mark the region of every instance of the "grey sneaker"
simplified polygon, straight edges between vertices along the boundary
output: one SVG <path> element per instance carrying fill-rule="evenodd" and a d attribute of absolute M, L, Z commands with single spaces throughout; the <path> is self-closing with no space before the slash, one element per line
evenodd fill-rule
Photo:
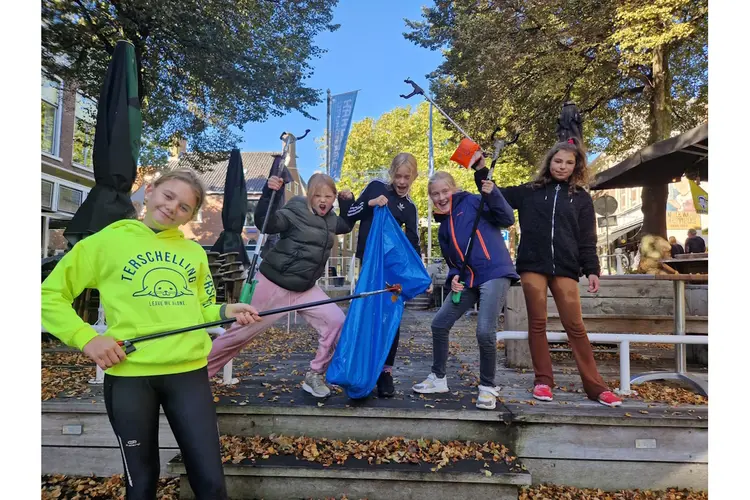
<path fill-rule="evenodd" d="M 302 389 L 318 398 L 324 398 L 330 395 L 330 390 L 324 382 L 321 375 L 312 371 L 308 371 L 303 382 Z"/>

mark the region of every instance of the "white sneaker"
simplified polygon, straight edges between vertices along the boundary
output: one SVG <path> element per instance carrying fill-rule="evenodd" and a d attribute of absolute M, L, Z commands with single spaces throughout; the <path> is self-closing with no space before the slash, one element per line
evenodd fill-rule
<path fill-rule="evenodd" d="M 321 375 L 311 371 L 308 371 L 302 385 L 303 390 L 318 398 L 324 398 L 330 395 L 330 390 L 324 382 Z"/>
<path fill-rule="evenodd" d="M 479 392 L 476 404 L 477 408 L 482 409 L 488 410 L 492 410 L 496 408 L 497 397 L 499 397 L 498 387 L 491 387 L 480 385 L 478 386 Z"/>
<path fill-rule="evenodd" d="M 412 387 L 413 391 L 424 394 L 439 393 L 446 393 L 450 391 L 447 384 L 447 377 L 439 378 L 432 372 L 424 381 Z"/>

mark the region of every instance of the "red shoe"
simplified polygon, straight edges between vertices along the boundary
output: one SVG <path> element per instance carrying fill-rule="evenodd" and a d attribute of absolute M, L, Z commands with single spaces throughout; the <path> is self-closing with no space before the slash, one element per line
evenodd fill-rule
<path fill-rule="evenodd" d="M 533 392 L 533 397 L 538 400 L 545 401 L 553 401 L 553 394 L 549 385 L 539 384 L 535 386 Z"/>
<path fill-rule="evenodd" d="M 610 391 L 603 391 L 598 397 L 598 402 L 606 406 L 613 407 L 620 406 L 622 402 L 621 398 L 620 398 Z"/>

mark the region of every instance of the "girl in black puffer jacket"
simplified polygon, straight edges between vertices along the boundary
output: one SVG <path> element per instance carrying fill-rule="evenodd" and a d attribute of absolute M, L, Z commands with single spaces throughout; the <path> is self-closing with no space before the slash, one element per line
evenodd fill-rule
<path fill-rule="evenodd" d="M 553 373 L 546 333 L 547 319 L 547 287 L 551 291 L 570 344 L 588 397 L 607 406 L 620 406 L 621 400 L 608 389 L 598 372 L 582 318 L 578 281 L 581 275 L 588 276 L 590 293 L 598 292 L 600 267 L 596 252 L 595 216 L 592 199 L 587 191 L 587 164 L 585 151 L 576 140 L 571 139 L 567 142 L 559 142 L 549 150 L 534 181 L 524 185 L 501 189 L 502 194 L 512 208 L 518 210 L 521 236 L 516 262 L 516 269 L 520 277 L 527 307 L 530 348 L 535 375 L 533 395 L 537 400 L 552 401 Z M 480 151 L 471 161 L 479 161 L 475 178 L 478 184 L 488 175 Z"/>
<path fill-rule="evenodd" d="M 266 228 L 268 233 L 280 233 L 280 240 L 265 256 L 257 275 L 258 280 L 251 304 L 260 311 L 283 305 L 293 305 L 328 299 L 327 295 L 315 283 L 322 276 L 337 234 L 345 234 L 351 230 L 347 222 L 332 211 L 337 191 L 333 178 L 317 172 L 309 180 L 307 198 L 301 196 L 293 197 L 283 208 L 273 207 Z M 300 315 L 319 332 L 318 348 L 303 382 L 302 389 L 316 397 L 326 397 L 331 393 L 322 378 L 331 361 L 345 320 L 342 310 L 334 303 L 299 310 Z M 250 328 L 234 326 L 215 340 L 208 358 L 209 376 L 213 376 L 248 343 L 285 314 L 264 317 Z M 255 221 L 258 228 L 262 227 L 272 190 L 284 189 L 282 179 L 274 176 L 269 179 L 255 213 Z M 352 193 L 341 193 L 346 199 L 340 198 L 340 210 L 345 213 L 351 203 Z"/>

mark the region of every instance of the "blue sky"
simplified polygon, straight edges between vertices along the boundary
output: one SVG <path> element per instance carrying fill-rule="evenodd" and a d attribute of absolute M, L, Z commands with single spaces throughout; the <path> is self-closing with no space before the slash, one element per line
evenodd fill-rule
<path fill-rule="evenodd" d="M 329 52 L 312 61 L 314 72 L 307 85 L 323 91 L 323 100 L 319 105 L 307 110 L 317 121 L 309 120 L 297 112 L 261 123 L 249 123 L 244 127 L 243 140 L 238 147 L 243 151 L 281 151 L 279 135 L 286 130 L 299 135 L 309 128 L 311 134 L 297 144 L 298 167 L 305 180 L 325 162 L 321 158 L 322 150 L 318 150 L 314 140 L 324 136 L 326 117 L 325 90 L 330 88 L 333 95 L 359 89 L 352 121 L 358 121 L 366 117 L 377 117 L 394 107 L 418 104 L 423 99 L 416 96 L 407 101 L 399 97 L 399 94 L 409 94 L 411 87 L 402 82 L 409 76 L 424 88 L 428 88 L 426 76 L 440 64 L 442 57 L 439 51 L 431 51 L 421 48 L 406 40 L 402 34 L 406 29 L 404 18 L 415 20 L 421 18 L 421 6 L 432 2 L 409 0 L 380 0 L 375 2 L 354 0 L 341 0 L 334 11 L 334 22 L 342 25 L 336 32 L 320 34 L 317 39 L 318 45 Z"/>

